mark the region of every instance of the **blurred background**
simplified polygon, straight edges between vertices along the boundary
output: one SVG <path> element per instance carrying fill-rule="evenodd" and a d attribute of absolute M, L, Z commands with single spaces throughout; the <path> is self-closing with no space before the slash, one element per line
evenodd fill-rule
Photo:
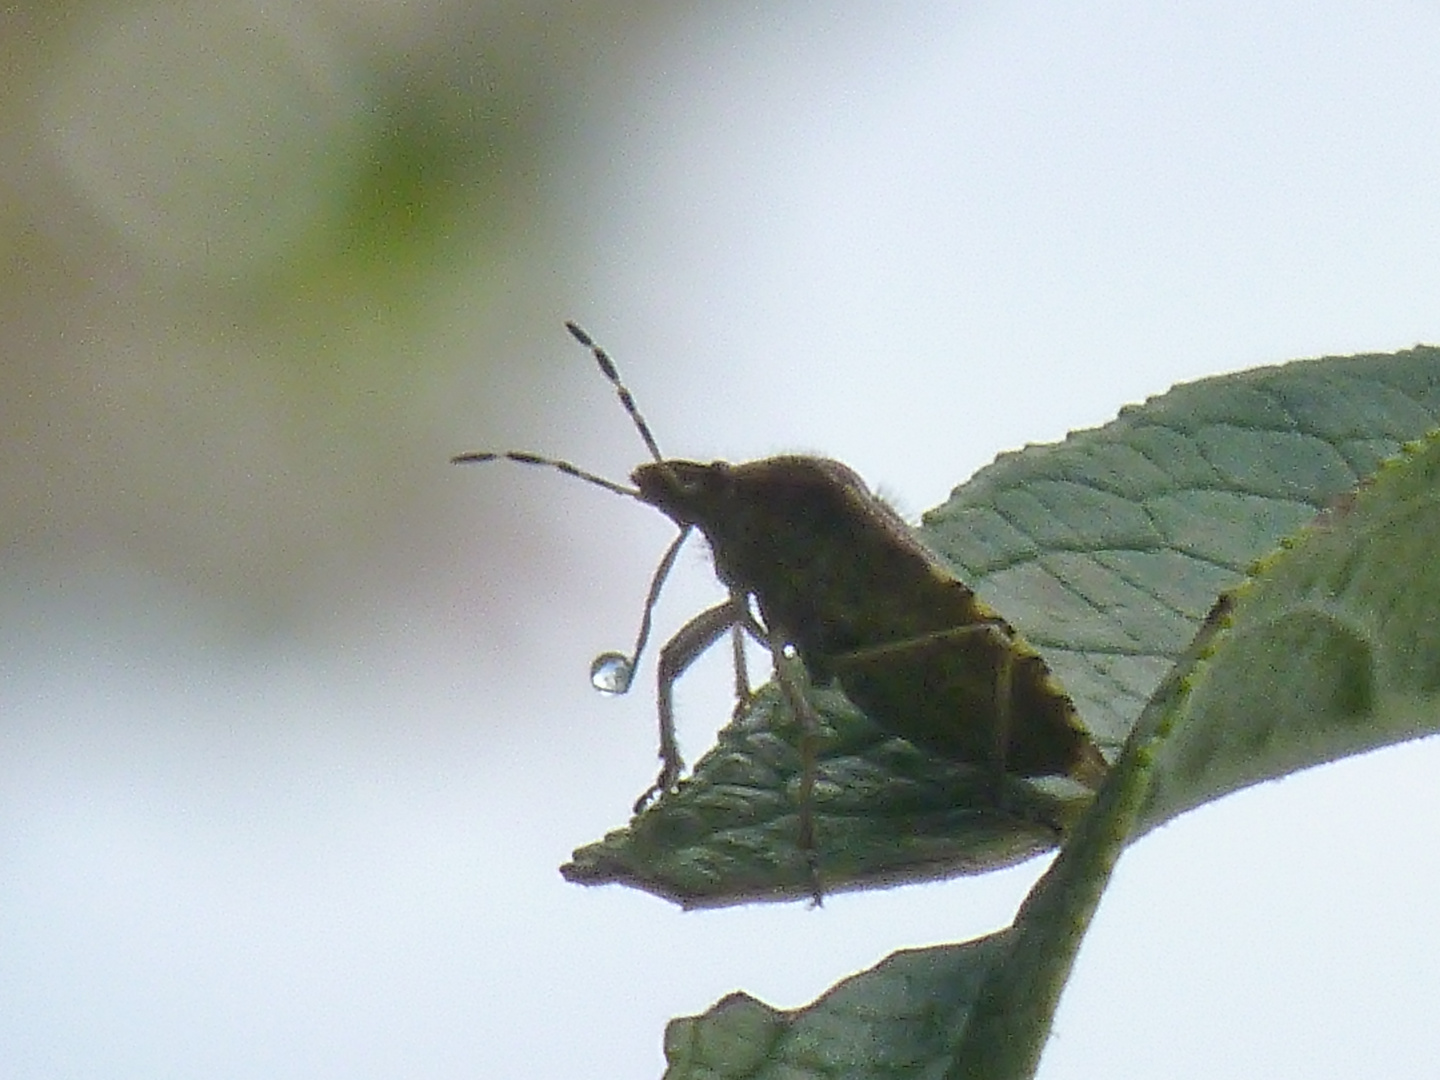
<path fill-rule="evenodd" d="M 1404 3 L 773 4 L 92 1 L 8 4 L 0 18 L 0 409 L 0 1058 L 8 1078 L 658 1076 L 663 1023 L 739 988 L 791 1007 L 896 948 L 967 938 L 1007 923 L 1042 863 L 978 879 L 793 905 L 684 915 L 648 895 L 566 885 L 555 870 L 573 848 L 618 825 L 655 772 L 651 695 L 604 700 L 588 688 L 590 657 L 631 641 L 649 575 L 672 531 L 658 514 L 557 475 L 503 465 L 452 469 L 454 452 L 524 447 L 622 478 L 645 452 L 612 393 L 560 324 L 575 318 L 615 356 L 667 454 L 740 460 L 795 450 L 843 458 L 915 517 L 1000 450 L 1058 438 L 1180 380 L 1294 358 L 1440 343 L 1440 100 L 1434 90 L 1440 8 Z M 1042 1076 L 1430 1076 L 1436 1055 L 1436 746 L 1421 742 L 1294 777 L 1190 814 L 1127 853 L 1067 992 Z M 681 686 L 682 741 L 693 760 L 729 710 L 725 657 L 715 656 Z M 700 549 L 683 556 L 659 614 L 662 635 L 717 594 Z"/>

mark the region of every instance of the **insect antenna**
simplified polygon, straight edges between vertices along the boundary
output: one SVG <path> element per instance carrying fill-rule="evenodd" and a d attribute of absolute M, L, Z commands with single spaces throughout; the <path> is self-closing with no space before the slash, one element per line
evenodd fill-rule
<path fill-rule="evenodd" d="M 591 680 L 596 689 L 608 694 L 623 694 L 629 689 L 637 665 L 651 633 L 654 609 L 660 592 L 692 527 L 686 524 L 665 552 L 652 578 L 643 609 L 641 623 L 632 653 L 605 652 L 596 657 L 591 666 Z M 505 451 L 478 451 L 459 454 L 450 459 L 453 464 L 482 463 L 505 460 L 525 465 L 546 467 L 617 494 L 640 499 L 639 489 L 621 484 L 579 467 L 570 462 L 525 451 Z M 611 384 L 654 460 L 670 476 L 671 471 L 631 392 L 621 379 L 613 360 L 583 329 L 568 320 L 564 325 L 575 339 L 590 351 L 602 373 Z"/>
<path fill-rule="evenodd" d="M 634 498 L 639 498 L 639 491 L 585 470 L 567 461 L 547 457 L 524 451 L 478 451 L 456 455 L 450 459 L 452 464 L 477 463 L 505 460 L 527 465 L 547 467 L 618 494 Z"/>
<path fill-rule="evenodd" d="M 652 579 L 643 610 L 641 624 L 633 651 L 629 656 L 613 652 L 601 654 L 592 664 L 592 683 L 604 692 L 623 693 L 629 688 L 634 672 L 650 633 L 654 609 L 661 589 L 672 568 L 679 551 L 693 528 L 686 524 L 665 553 Z M 586 331 L 573 321 L 566 320 L 565 326 L 574 338 L 592 354 L 603 374 L 611 384 L 654 460 L 676 489 L 682 486 L 660 450 L 649 426 L 639 410 L 633 394 L 621 379 L 617 368 L 610 356 Z M 741 670 L 737 667 L 737 680 L 742 678 Z"/>
<path fill-rule="evenodd" d="M 647 423 L 640 413 L 632 393 L 621 380 L 616 366 L 605 350 L 595 343 L 589 334 L 572 321 L 566 321 L 565 326 L 578 342 L 590 350 L 602 372 L 615 389 L 620 400 L 633 422 L 655 461 L 662 464 L 665 460 Z"/>
<path fill-rule="evenodd" d="M 605 350 L 596 343 L 588 333 L 572 321 L 566 321 L 565 326 L 575 339 L 590 351 L 603 374 L 611 384 L 654 460 L 663 465 L 665 461 L 651 430 L 641 413 L 632 393 L 623 382 L 613 361 Z M 451 458 L 452 463 L 481 463 L 502 460 L 551 468 L 570 476 L 619 494 L 638 498 L 640 493 L 637 489 L 620 484 L 581 468 L 567 461 L 523 451 L 478 451 L 457 455 Z"/>

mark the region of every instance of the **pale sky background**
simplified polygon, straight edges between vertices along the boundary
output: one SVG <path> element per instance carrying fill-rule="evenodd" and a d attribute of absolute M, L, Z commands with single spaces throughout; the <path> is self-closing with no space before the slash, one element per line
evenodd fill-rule
<path fill-rule="evenodd" d="M 1044 862 L 975 880 L 689 915 L 639 892 L 568 886 L 555 871 L 572 849 L 619 825 L 654 771 L 653 701 L 645 693 L 604 701 L 585 681 L 592 655 L 628 643 L 668 526 L 632 504 L 533 470 L 450 470 L 448 453 L 511 446 L 553 452 L 618 478 L 644 456 L 633 429 L 560 321 L 575 317 L 614 355 L 668 454 L 741 460 L 794 449 L 842 458 L 915 517 L 1000 450 L 1059 438 L 1181 380 L 1294 358 L 1440 343 L 1440 6 L 1370 3 L 711 5 L 598 17 L 584 5 L 457 13 L 446 4 L 271 8 L 247 34 L 182 4 L 96 6 L 54 34 L 37 15 L 25 29 L 48 42 L 6 129 L 40 164 L 4 166 L 9 189 L 54 212 L 33 240 L 11 198 L 3 238 L 28 274 L 39 250 L 92 252 L 48 279 L 12 277 L 4 312 L 12 430 L 0 647 L 0 1070 L 9 1078 L 658 1077 L 663 1024 L 739 989 L 790 1008 L 899 948 L 969 938 L 1006 924 Z M 1065 996 L 1041 1077 L 1432 1077 L 1439 1054 L 1440 942 L 1431 908 L 1440 877 L 1434 741 L 1379 752 L 1234 796 L 1155 832 L 1123 857 Z M 370 368 L 324 353 L 347 414 L 307 413 L 325 394 L 230 379 L 256 367 L 236 318 L 206 338 L 258 254 L 319 214 L 324 185 L 276 149 L 277 186 L 252 190 L 264 236 L 206 204 L 203 183 L 146 187 L 145 50 L 238 72 L 270 41 L 297 85 L 294 116 L 261 136 L 311 147 L 352 130 L 350 58 L 371 47 L 468 62 L 450 19 L 479 34 L 492 16 L 501 51 L 570 58 L 536 83 L 563 103 L 525 184 L 531 215 L 420 299 L 413 335 L 376 331 Z M 693 760 L 728 707 L 722 656 L 682 684 L 682 739 Z M 659 617 L 672 629 L 716 592 L 702 556 L 683 557 Z M 239 83 L 237 114 L 184 131 L 223 144 L 244 103 L 288 92 L 283 77 Z M 373 423 L 370 451 L 326 446 L 327 432 Z M 346 344 L 386 317 L 354 303 Z M 126 477 L 179 477 L 172 498 Z"/>

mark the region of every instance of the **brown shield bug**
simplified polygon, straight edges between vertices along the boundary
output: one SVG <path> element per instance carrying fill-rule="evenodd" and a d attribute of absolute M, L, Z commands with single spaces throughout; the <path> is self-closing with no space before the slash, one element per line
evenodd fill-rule
<path fill-rule="evenodd" d="M 466 453 L 454 462 L 509 461 L 544 466 L 654 506 L 681 528 L 652 579 L 633 653 L 603 654 L 591 670 L 596 687 L 614 693 L 627 690 L 650 632 L 652 608 L 683 541 L 697 529 L 710 545 L 717 576 L 729 591 L 728 599 L 693 618 L 662 647 L 658 664 L 659 776 L 637 802 L 636 811 L 677 784 L 683 768 L 675 734 L 672 690 L 677 679 L 698 656 L 728 633 L 734 639 L 738 709 L 749 699 L 742 641 L 747 634 L 770 649 L 779 686 L 809 735 L 813 757 L 813 721 L 796 663 L 818 684 L 834 680 L 875 725 L 947 760 L 976 766 L 996 777 L 1066 776 L 1097 789 L 1109 766 L 1045 664 L 1003 618 L 983 603 L 850 468 L 832 459 L 788 454 L 740 464 L 666 459 L 607 353 L 576 325 L 567 322 L 568 331 L 592 353 L 654 458 L 633 471 L 630 488 L 560 460 L 520 451 Z M 802 843 L 812 850 L 809 799 L 814 764 L 808 759 L 800 806 Z"/>

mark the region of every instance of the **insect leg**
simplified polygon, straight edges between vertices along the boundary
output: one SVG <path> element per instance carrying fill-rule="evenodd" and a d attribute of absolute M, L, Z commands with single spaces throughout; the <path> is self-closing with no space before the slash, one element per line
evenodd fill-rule
<path fill-rule="evenodd" d="M 933 631 L 913 637 L 858 649 L 833 656 L 830 663 L 839 671 L 843 687 L 846 667 L 870 666 L 889 657 L 902 661 L 908 654 L 923 653 L 939 644 L 964 640 L 984 639 L 994 644 L 995 666 L 990 691 L 990 703 L 993 710 L 990 717 L 991 737 L 985 764 L 998 780 L 1005 772 L 1010 743 L 1013 709 L 1014 635 L 1007 625 L 998 621 L 987 621 Z"/>
<path fill-rule="evenodd" d="M 1010 636 L 993 624 L 988 624 L 993 632 L 1002 637 L 1004 647 L 1000 651 L 1000 661 L 997 669 L 994 689 L 995 725 L 995 735 L 992 750 L 992 763 L 996 777 L 1003 775 L 1010 745 L 1013 685 L 1013 649 L 1009 647 L 1011 640 Z"/>
<path fill-rule="evenodd" d="M 801 780 L 797 795 L 799 826 L 798 846 L 805 858 L 814 906 L 820 906 L 823 898 L 814 815 L 814 790 L 818 766 L 819 718 L 805 693 L 807 680 L 801 658 L 777 631 L 769 630 L 762 639 L 772 654 L 776 681 L 800 727 Z M 753 635 L 763 629 L 751 616 L 745 628 Z"/>
<path fill-rule="evenodd" d="M 629 670 L 632 676 L 645 646 L 648 642 L 653 620 L 653 611 L 664 583 L 673 567 L 680 549 L 690 534 L 693 527 L 689 525 L 682 527 L 679 534 L 664 554 L 652 577 L 642 612 L 642 619 L 633 650 L 629 658 Z"/>
<path fill-rule="evenodd" d="M 745 652 L 745 627 L 738 621 L 731 630 L 735 685 L 736 706 L 733 717 L 738 718 L 748 705 L 751 697 L 751 689 L 748 676 L 747 662 Z"/>
<path fill-rule="evenodd" d="M 695 660 L 746 615 L 737 610 L 735 600 L 731 598 L 697 615 L 682 627 L 662 648 L 659 655 L 657 704 L 659 717 L 659 754 L 662 766 L 656 781 L 636 802 L 634 809 L 637 814 L 655 797 L 673 788 L 683 769 L 674 723 L 673 688 L 676 681 Z"/>
<path fill-rule="evenodd" d="M 768 651 L 772 649 L 769 634 L 753 614 L 748 593 L 732 590 L 731 598 L 740 615 L 732 629 L 732 646 L 735 687 L 735 704 L 732 714 L 732 722 L 738 721 L 746 714 L 753 698 L 753 691 L 749 679 L 745 643 L 747 635 Z"/>

